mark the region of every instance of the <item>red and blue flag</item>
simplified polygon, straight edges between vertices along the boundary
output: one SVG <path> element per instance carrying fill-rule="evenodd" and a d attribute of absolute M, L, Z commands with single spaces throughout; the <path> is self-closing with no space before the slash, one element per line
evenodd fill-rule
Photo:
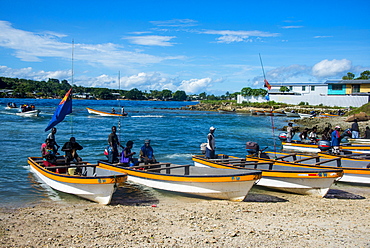
<path fill-rule="evenodd" d="M 66 94 L 59 104 L 56 110 L 55 111 L 53 116 L 45 130 L 45 132 L 49 130 L 55 126 L 59 123 L 64 120 L 65 116 L 71 113 L 72 113 L 72 96 L 71 98 L 72 87 Z"/>

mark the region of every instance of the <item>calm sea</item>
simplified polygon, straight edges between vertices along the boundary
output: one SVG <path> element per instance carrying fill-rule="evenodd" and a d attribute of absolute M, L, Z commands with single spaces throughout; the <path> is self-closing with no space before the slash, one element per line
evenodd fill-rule
<path fill-rule="evenodd" d="M 180 164 L 192 164 L 191 156 L 200 153 L 200 144 L 205 142 L 210 126 L 217 127 L 215 132 L 217 152 L 239 156 L 245 156 L 245 142 L 250 141 L 257 141 L 262 148 L 268 146 L 269 150 L 280 149 L 280 142 L 277 137 L 280 132 L 276 128 L 273 132 L 272 124 L 277 128 L 287 125 L 288 118 L 284 117 L 254 116 L 246 114 L 226 114 L 215 112 L 176 110 L 172 109 L 188 105 L 197 104 L 196 102 L 171 102 L 137 101 L 93 100 L 73 100 L 73 113 L 67 116 L 65 120 L 57 126 L 56 140 L 61 147 L 72 135 L 84 148 L 79 154 L 86 161 L 94 163 L 100 159 L 105 159 L 103 152 L 107 142 L 107 138 L 113 125 L 120 127 L 117 132 L 123 144 L 130 140 L 134 141 L 134 150 L 138 153 L 145 139 L 150 139 L 158 161 Z M 2 126 L 0 130 L 0 147 L 3 154 L 0 159 L 0 206 L 26 206 L 48 198 L 57 198 L 61 195 L 38 181 L 30 171 L 27 162 L 27 156 L 40 156 L 40 147 L 49 133 L 44 131 L 60 100 L 30 99 L 10 99 L 0 98 L 0 120 Z M 41 110 L 40 117 L 32 118 L 19 116 L 15 114 L 18 110 L 5 110 L 6 103 L 12 101 L 18 105 L 26 103 L 35 105 L 37 109 Z M 120 106 L 124 106 L 129 115 L 128 117 L 103 117 L 90 115 L 87 111 L 87 107 L 109 112 L 113 106 L 118 111 Z M 126 191 L 135 191 L 134 198 L 140 189 Z"/>

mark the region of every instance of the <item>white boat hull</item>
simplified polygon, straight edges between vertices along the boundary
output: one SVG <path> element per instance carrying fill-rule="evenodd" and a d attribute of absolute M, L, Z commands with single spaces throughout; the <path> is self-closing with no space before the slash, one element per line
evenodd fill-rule
<path fill-rule="evenodd" d="M 31 165 L 31 171 L 36 174 L 39 178 L 49 186 L 54 189 L 69 194 L 73 194 L 85 199 L 96 202 L 100 204 L 106 205 L 110 203 L 112 195 L 115 191 L 117 187 L 113 184 L 91 185 L 93 184 L 80 184 L 60 182 L 49 178 L 40 173 Z"/>
<path fill-rule="evenodd" d="M 38 117 L 40 112 L 42 111 L 38 110 L 31 110 L 33 111 L 22 112 L 16 113 L 17 115 L 25 117 Z"/>
<path fill-rule="evenodd" d="M 313 153 L 317 153 L 321 151 L 317 146 L 317 148 L 313 147 L 294 146 L 289 143 L 285 143 L 284 145 L 283 143 L 283 150 L 295 151 L 302 152 Z"/>
<path fill-rule="evenodd" d="M 109 117 L 116 116 L 120 117 L 124 116 L 127 116 L 127 113 L 122 114 L 124 115 L 117 113 L 110 113 L 102 111 L 96 110 L 89 108 L 85 108 L 87 109 L 89 114 L 93 114 L 101 116 L 111 116 Z"/>
<path fill-rule="evenodd" d="M 291 193 L 321 197 L 325 196 L 333 183 L 337 178 L 303 178 L 281 177 L 273 177 L 263 176 L 260 180 L 256 182 L 256 185 L 266 187 L 273 189 Z M 206 165 L 195 161 L 194 160 L 194 165 L 200 167 L 210 167 Z"/>
<path fill-rule="evenodd" d="M 295 113 L 287 112 L 285 113 L 287 117 L 300 117 L 299 113 Z"/>
<path fill-rule="evenodd" d="M 137 183 L 150 187 L 157 189 L 194 195 L 211 198 L 227 200 L 238 201 L 242 201 L 246 196 L 254 184 L 255 181 L 246 181 L 229 183 L 227 182 L 223 183 L 217 182 L 218 183 L 208 182 L 177 182 L 171 181 L 151 180 L 134 176 L 129 175 L 128 180 Z"/>

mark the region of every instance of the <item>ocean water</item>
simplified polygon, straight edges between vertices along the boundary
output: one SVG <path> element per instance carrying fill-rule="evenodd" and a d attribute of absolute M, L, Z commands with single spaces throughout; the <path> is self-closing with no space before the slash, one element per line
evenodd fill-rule
<path fill-rule="evenodd" d="M 194 102 L 177 102 L 137 101 L 93 100 L 73 100 L 73 113 L 66 117 L 64 121 L 58 124 L 56 138 L 57 142 L 61 147 L 72 135 L 85 148 L 78 153 L 84 160 L 94 163 L 100 159 L 105 159 L 103 152 L 107 144 L 107 139 L 113 125 L 119 127 L 117 132 L 123 145 L 129 140 L 135 141 L 133 149 L 137 154 L 145 139 L 150 139 L 158 161 L 180 164 L 192 164 L 191 155 L 200 154 L 200 144 L 206 142 L 207 135 L 211 126 L 217 127 L 215 132 L 217 152 L 244 157 L 246 153 L 245 146 L 246 141 L 254 141 L 259 143 L 261 148 L 268 147 L 268 150 L 281 149 L 281 144 L 278 138 L 278 129 L 286 125 L 288 121 L 287 117 L 253 116 L 247 114 L 225 113 L 202 111 L 190 111 L 173 109 L 187 105 L 198 104 Z M 56 192 L 40 182 L 30 171 L 27 162 L 27 156 L 40 156 L 40 147 L 49 133 L 44 131 L 49 122 L 60 100 L 33 99 L 10 99 L 0 98 L 0 122 L 2 126 L 0 130 L 0 146 L 2 153 L 0 160 L 0 206 L 26 206 L 48 198 L 69 198 L 64 194 Z M 6 104 L 9 100 L 19 105 L 25 103 L 34 105 L 41 110 L 40 117 L 22 117 L 15 114 L 17 110 L 5 110 Z M 119 106 L 124 106 L 129 115 L 128 117 L 105 117 L 90 115 L 85 108 L 87 107 L 109 112 L 113 106 L 119 111 Z M 126 192 L 135 192 L 134 197 L 139 194 L 140 187 L 134 185 Z"/>

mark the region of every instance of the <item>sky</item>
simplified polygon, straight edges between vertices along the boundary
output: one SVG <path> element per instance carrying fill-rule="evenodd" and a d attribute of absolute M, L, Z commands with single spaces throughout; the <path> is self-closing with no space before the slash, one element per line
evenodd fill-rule
<path fill-rule="evenodd" d="M 264 75 L 271 85 L 283 82 L 324 82 L 329 79 L 340 79 L 350 71 L 358 77 L 362 71 L 370 70 L 370 0 L 283 1 L 213 0 L 180 0 L 172 1 L 152 0 L 88 1 L 0 0 L 0 76 L 46 81 L 50 78 L 65 80 L 72 84 L 88 87 L 102 87 L 127 90 L 135 88 L 144 91 L 168 89 L 172 91 L 183 90 L 188 94 L 198 94 L 204 92 L 217 95 L 238 92 L 244 87 L 263 88 Z"/>

